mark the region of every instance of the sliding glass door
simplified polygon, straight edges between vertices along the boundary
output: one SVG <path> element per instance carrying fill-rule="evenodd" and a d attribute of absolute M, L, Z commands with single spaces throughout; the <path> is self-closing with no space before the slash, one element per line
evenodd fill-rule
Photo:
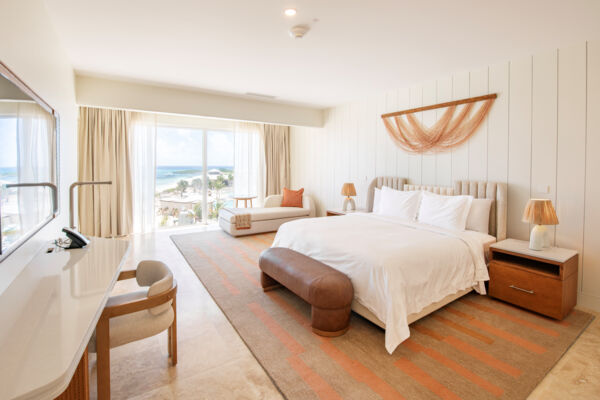
<path fill-rule="evenodd" d="M 176 127 L 165 125 L 158 125 L 156 133 L 155 219 L 157 228 L 170 228 L 217 222 L 218 212 L 222 207 L 232 205 L 234 169 L 234 135 L 232 131 Z"/>

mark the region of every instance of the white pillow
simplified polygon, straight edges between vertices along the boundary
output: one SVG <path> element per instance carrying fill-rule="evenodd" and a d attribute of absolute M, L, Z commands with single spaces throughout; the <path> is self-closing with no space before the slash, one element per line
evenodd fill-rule
<path fill-rule="evenodd" d="M 492 199 L 473 199 L 471 205 L 466 224 L 466 230 L 470 230 L 488 234 L 489 230 L 489 225 L 490 211 L 492 203 Z"/>
<path fill-rule="evenodd" d="M 381 194 L 381 189 L 377 188 L 375 188 L 374 191 L 373 210 L 371 211 L 375 214 L 377 214 L 379 210 L 379 206 Z"/>
<path fill-rule="evenodd" d="M 424 191 L 422 195 L 418 218 L 419 222 L 444 228 L 446 229 L 464 231 L 473 196 L 447 196 L 435 194 L 430 192 Z"/>
<path fill-rule="evenodd" d="M 401 191 L 392 189 L 388 187 L 384 186 L 381 190 L 378 212 L 378 214 L 382 215 L 399 217 L 407 220 L 414 221 L 416 217 L 419 206 L 421 195 L 420 191 Z"/>

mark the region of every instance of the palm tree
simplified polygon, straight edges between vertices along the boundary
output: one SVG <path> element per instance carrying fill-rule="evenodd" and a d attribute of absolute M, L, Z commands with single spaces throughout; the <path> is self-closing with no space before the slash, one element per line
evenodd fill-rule
<path fill-rule="evenodd" d="M 213 181 L 213 187 L 216 192 L 216 197 L 217 201 L 220 200 L 220 191 L 227 186 L 225 180 L 222 175 L 219 175 L 215 181 Z"/>
<path fill-rule="evenodd" d="M 189 183 L 185 180 L 181 179 L 183 180 L 178 181 L 177 186 L 177 191 L 181 192 L 180 193 L 180 195 L 183 199 L 183 195 L 188 187 L 189 187 Z"/>

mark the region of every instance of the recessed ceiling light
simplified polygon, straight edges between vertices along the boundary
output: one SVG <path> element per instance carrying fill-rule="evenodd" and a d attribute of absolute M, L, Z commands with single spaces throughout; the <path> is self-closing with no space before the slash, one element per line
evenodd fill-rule
<path fill-rule="evenodd" d="M 296 9 L 292 8 L 288 8 L 284 10 L 284 14 L 287 16 L 292 17 L 290 16 L 295 16 L 297 12 Z"/>

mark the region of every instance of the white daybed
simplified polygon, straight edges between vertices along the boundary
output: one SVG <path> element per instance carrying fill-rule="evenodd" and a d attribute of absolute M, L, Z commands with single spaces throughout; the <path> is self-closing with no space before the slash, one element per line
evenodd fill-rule
<path fill-rule="evenodd" d="M 333 218 L 321 218 L 293 222 L 280 228 L 272 246 L 290 248 L 324 263 L 344 273 L 351 279 L 354 289 L 353 310 L 386 330 L 386 348 L 390 353 L 410 335 L 408 325 L 475 289 L 485 294 L 484 281 L 488 279 L 484 255 L 486 246 L 497 240 L 503 240 L 506 236 L 506 185 L 500 183 L 465 181 L 456 182 L 454 188 L 405 185 L 405 179 L 382 177 L 374 180 L 369 188 L 367 204 L 368 213 L 354 213 Z M 472 231 L 450 231 L 417 222 L 410 222 L 371 213 L 373 206 L 374 190 L 383 186 L 404 190 L 422 190 L 448 195 L 466 194 L 478 198 L 488 198 L 493 200 L 490 212 L 488 234 Z"/>
<path fill-rule="evenodd" d="M 316 212 L 314 203 L 311 197 L 307 195 L 302 195 L 303 207 L 281 207 L 283 195 L 273 195 L 267 197 L 263 207 L 255 208 L 224 208 L 219 211 L 219 226 L 226 232 L 232 236 L 239 236 L 276 231 L 283 223 L 302 218 L 312 218 L 316 216 Z M 235 222 L 236 214 L 251 214 L 251 229 L 237 229 Z"/>

